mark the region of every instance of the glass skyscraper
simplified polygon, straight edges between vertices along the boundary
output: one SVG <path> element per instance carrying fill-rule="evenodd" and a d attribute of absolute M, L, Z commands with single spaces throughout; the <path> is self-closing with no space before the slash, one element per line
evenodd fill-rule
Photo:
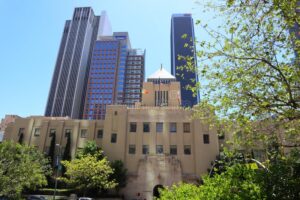
<path fill-rule="evenodd" d="M 135 51 L 131 49 L 129 37 L 127 32 L 115 32 L 112 36 L 99 37 L 95 43 L 92 55 L 92 60 L 89 74 L 85 104 L 83 116 L 84 119 L 105 119 L 106 105 L 117 104 L 128 104 L 124 97 L 133 96 L 133 91 L 126 90 L 128 84 L 126 84 L 126 80 L 128 81 L 129 75 L 127 79 L 125 75 L 132 74 L 125 71 L 128 70 L 132 70 L 132 65 L 127 68 L 127 64 L 132 62 L 126 61 L 131 59 Z M 140 66 L 138 74 L 144 74 L 144 63 L 137 65 Z M 141 94 L 141 85 L 144 79 L 139 79 L 138 82 L 139 97 Z M 141 98 L 136 98 L 135 101 L 140 101 Z"/>
<path fill-rule="evenodd" d="M 197 64 L 195 44 L 194 28 L 193 19 L 191 14 L 173 14 L 171 20 L 171 74 L 176 77 L 176 80 L 180 82 L 181 86 L 181 98 L 182 106 L 191 107 L 199 102 L 200 98 L 199 90 L 195 95 L 191 90 L 187 89 L 188 85 L 194 87 L 198 81 L 197 73 L 193 70 L 189 70 L 182 66 L 186 65 L 186 61 L 183 59 L 178 60 L 178 56 L 187 56 L 191 58 L 196 70 Z M 185 44 L 188 44 L 188 47 L 185 47 Z"/>
<path fill-rule="evenodd" d="M 48 98 L 45 114 L 47 116 L 68 116 L 72 118 L 81 118 L 84 104 L 86 85 L 93 46 L 97 38 L 97 35 L 101 35 L 110 34 L 110 25 L 107 17 L 105 13 L 101 16 L 95 16 L 92 8 L 88 7 L 75 8 L 72 20 L 67 20 L 63 32 L 53 76 Z"/>

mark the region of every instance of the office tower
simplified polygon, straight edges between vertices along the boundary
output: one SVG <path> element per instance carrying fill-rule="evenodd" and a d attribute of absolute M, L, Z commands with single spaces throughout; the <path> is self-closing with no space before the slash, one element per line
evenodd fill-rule
<path fill-rule="evenodd" d="M 144 79 L 144 74 L 145 74 L 144 70 L 145 62 L 145 52 L 144 50 L 136 49 L 130 49 L 127 56 L 126 69 L 125 77 L 124 104 L 125 104 L 129 106 L 134 106 L 135 102 L 140 102 L 141 100 L 141 95 L 142 91 L 141 90 Z"/>
<path fill-rule="evenodd" d="M 67 20 L 63 32 L 53 76 L 48 98 L 45 114 L 47 116 L 68 116 L 75 119 L 81 117 L 84 104 L 84 97 L 86 88 L 86 84 L 89 68 L 92 49 L 95 41 L 98 35 L 110 34 L 110 24 L 104 11 L 101 16 L 95 16 L 91 7 L 82 7 L 80 8 L 75 8 L 72 20 Z"/>
<path fill-rule="evenodd" d="M 137 50 L 132 50 L 131 47 L 129 37 L 127 32 L 114 32 L 112 36 L 99 37 L 94 46 L 90 71 L 88 80 L 86 97 L 83 118 L 86 119 L 104 119 L 105 117 L 106 106 L 112 104 L 125 104 L 125 95 L 135 97 L 134 101 L 140 101 L 140 93 L 143 81 L 144 67 L 144 59 L 142 54 L 139 54 Z M 126 84 L 126 75 L 136 72 L 139 77 L 135 81 L 131 75 L 127 79 L 128 84 Z M 137 59 L 136 66 L 138 70 L 132 70 L 135 65 L 132 60 L 136 58 Z M 129 65 L 128 69 L 130 73 L 126 73 L 127 65 Z M 136 90 L 128 90 L 133 87 L 138 89 Z M 138 97 L 135 95 L 139 89 Z M 126 98 L 127 103 L 130 98 Z M 132 104 L 135 102 L 131 102 L 128 104 Z"/>
<path fill-rule="evenodd" d="M 176 77 L 176 80 L 180 82 L 181 86 L 181 93 L 182 105 L 191 107 L 199 102 L 200 98 L 199 90 L 195 95 L 194 93 L 186 87 L 190 86 L 194 87 L 198 81 L 197 73 L 193 69 L 192 71 L 182 66 L 186 65 L 186 61 L 183 59 L 178 60 L 178 56 L 187 56 L 191 58 L 196 70 L 197 64 L 195 44 L 194 28 L 193 19 L 191 14 L 173 14 L 171 21 L 171 74 Z M 188 44 L 188 47 L 185 47 L 185 44 Z M 179 67 L 183 67 L 183 69 L 179 69 Z"/>

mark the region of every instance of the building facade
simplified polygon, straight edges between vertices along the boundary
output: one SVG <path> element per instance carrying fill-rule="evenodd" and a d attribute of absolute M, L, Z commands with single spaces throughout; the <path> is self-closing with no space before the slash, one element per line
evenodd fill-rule
<path fill-rule="evenodd" d="M 197 62 L 195 44 L 194 26 L 193 19 L 191 14 L 173 14 L 171 20 L 171 74 L 176 77 L 176 80 L 180 82 L 181 86 L 181 94 L 182 106 L 188 107 L 192 107 L 192 106 L 197 104 L 200 100 L 200 95 L 199 91 L 195 94 L 186 87 L 190 86 L 195 87 L 198 81 L 197 68 Z M 178 59 L 179 56 L 188 57 L 192 64 L 192 69 L 188 69 L 187 67 L 183 67 L 187 64 L 185 59 Z"/>
<path fill-rule="evenodd" d="M 67 20 L 65 24 L 57 58 L 46 107 L 45 116 L 69 116 L 76 119 L 81 118 L 84 104 L 86 85 L 90 62 L 92 49 L 98 34 L 103 34 L 101 35 L 109 34 L 110 30 L 110 24 L 104 11 L 102 16 L 95 16 L 91 7 L 81 7 L 79 8 L 75 8 L 72 20 Z"/>
<path fill-rule="evenodd" d="M 36 146 L 41 151 L 46 152 L 49 150 L 51 139 L 50 134 L 56 133 L 56 143 L 60 145 L 63 152 L 67 141 L 67 135 L 71 134 L 71 149 L 73 158 L 78 148 L 83 148 L 86 141 L 93 140 L 101 147 L 110 161 L 117 160 L 122 160 L 128 171 L 127 178 L 127 184 L 125 188 L 121 190 L 126 199 L 152 199 L 153 191 L 157 185 L 169 186 L 180 181 L 192 182 L 196 182 L 200 176 L 207 173 L 207 169 L 211 167 L 211 163 L 219 153 L 218 137 L 215 129 L 201 119 L 193 118 L 193 111 L 182 108 L 178 100 L 177 95 L 180 90 L 180 83 L 171 78 L 172 75 L 164 73 L 166 70 L 160 70 L 151 77 L 150 81 L 144 83 L 143 87 L 147 92 L 142 93 L 142 102 L 138 103 L 133 107 L 129 107 L 125 105 L 111 105 L 107 106 L 105 120 L 76 120 L 68 118 L 58 117 L 32 117 L 16 119 L 15 123 L 9 125 L 5 139 L 8 140 L 18 141 L 21 134 L 23 134 L 23 142 L 27 144 Z M 164 80 L 164 83 L 154 79 L 158 75 L 160 80 Z M 173 90 L 176 95 L 171 95 Z M 159 93 L 162 98 L 157 98 Z M 163 101 L 164 104 L 158 103 Z"/>
<path fill-rule="evenodd" d="M 107 105 L 116 104 L 127 104 L 132 106 L 136 102 L 141 102 L 141 94 L 142 84 L 144 80 L 144 54 L 135 49 L 131 49 L 131 48 L 128 32 L 114 32 L 112 36 L 99 37 L 95 44 L 93 51 L 92 61 L 87 86 L 87 90 L 83 118 L 86 119 L 104 119 Z"/>

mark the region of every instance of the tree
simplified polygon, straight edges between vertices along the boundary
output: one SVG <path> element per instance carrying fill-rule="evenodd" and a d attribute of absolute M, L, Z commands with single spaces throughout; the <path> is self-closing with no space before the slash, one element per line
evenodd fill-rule
<path fill-rule="evenodd" d="M 21 194 L 24 189 L 31 189 L 35 190 L 36 188 L 47 184 L 46 175 L 51 173 L 50 169 L 49 162 L 36 148 L 8 141 L 4 141 L 4 142 L 0 144 L 0 196 L 6 196 L 10 199 L 21 199 Z"/>
<path fill-rule="evenodd" d="M 71 159 L 71 135 L 69 134 L 68 133 L 66 146 L 62 157 L 62 160 L 70 161 Z M 62 175 L 64 176 L 66 170 L 64 166 L 62 168 Z"/>
<path fill-rule="evenodd" d="M 220 118 L 226 118 L 237 126 L 241 127 L 247 134 L 251 132 L 250 128 L 252 121 L 271 119 L 282 127 L 284 126 L 285 132 L 293 131 L 299 135 L 300 129 L 299 125 L 300 117 L 300 56 L 300 41 L 296 34 L 300 34 L 293 28 L 300 23 L 300 19 L 297 8 L 297 0 L 255 0 L 251 1 L 247 0 L 229 0 L 225 1 L 219 1 L 207 5 L 205 9 L 210 10 L 212 9 L 217 12 L 216 16 L 223 19 L 219 26 L 215 28 L 211 28 L 211 24 L 202 23 L 200 19 L 197 22 L 212 40 L 198 41 L 197 54 L 200 66 L 197 70 L 202 81 L 200 88 L 203 94 L 201 99 L 210 103 L 215 106 L 217 113 Z M 193 70 L 193 65 L 187 57 L 187 63 L 186 68 Z"/>
<path fill-rule="evenodd" d="M 51 140 L 50 146 L 48 154 L 48 156 L 50 160 L 51 165 L 54 165 L 55 155 L 56 139 L 56 134 L 54 133 L 50 136 L 52 137 Z"/>
<path fill-rule="evenodd" d="M 127 169 L 125 169 L 124 164 L 121 160 L 116 160 L 112 162 L 111 161 L 110 165 L 113 170 L 113 174 L 111 174 L 110 179 L 110 180 L 114 180 L 117 184 L 118 182 L 117 188 L 116 186 L 117 191 L 121 188 L 126 186 L 126 177 Z"/>
<path fill-rule="evenodd" d="M 63 161 L 61 162 L 66 168 L 65 178 L 61 179 L 78 189 L 83 191 L 85 196 L 87 190 L 97 188 L 95 189 L 102 190 L 115 188 L 117 184 L 113 181 L 109 179 L 109 178 L 113 172 L 112 168 L 110 167 L 109 163 L 106 158 L 100 160 L 95 156 L 90 155 L 86 155 L 79 158 L 74 159 L 71 161 Z"/>
<path fill-rule="evenodd" d="M 104 157 L 103 152 L 100 147 L 98 147 L 95 141 L 87 141 L 83 149 L 78 150 L 78 153 L 77 151 L 76 157 L 79 158 L 89 155 L 94 156 L 99 160 L 103 159 Z"/>

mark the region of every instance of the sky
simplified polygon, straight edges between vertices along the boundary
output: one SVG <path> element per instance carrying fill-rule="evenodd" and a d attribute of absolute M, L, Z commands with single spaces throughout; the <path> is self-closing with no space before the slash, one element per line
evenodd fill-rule
<path fill-rule="evenodd" d="M 129 33 L 132 48 L 137 48 L 146 49 L 146 61 L 145 68 L 147 77 L 162 65 L 166 70 L 170 71 L 170 27 L 171 15 L 174 13 L 192 13 L 195 22 L 198 19 L 205 20 L 209 14 L 202 12 L 201 5 L 197 4 L 194 0 L 25 0 L 0 0 L 0 22 L 1 26 L 0 33 L 0 95 L 0 119 L 7 114 L 16 114 L 23 117 L 34 115 L 43 115 L 44 113 L 59 46 L 65 21 L 71 19 L 75 7 L 92 7 L 96 15 L 100 15 L 102 10 L 106 10 L 114 32 L 125 31 Z M 200 27 L 195 27 L 195 36 L 201 38 L 206 36 L 201 32 Z"/>

